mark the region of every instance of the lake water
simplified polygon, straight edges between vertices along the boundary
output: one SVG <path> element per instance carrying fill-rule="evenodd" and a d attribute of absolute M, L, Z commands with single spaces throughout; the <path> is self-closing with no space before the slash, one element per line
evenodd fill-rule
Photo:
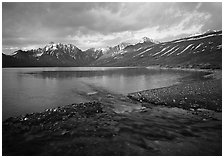
<path fill-rule="evenodd" d="M 96 68 L 86 67 L 67 67 L 65 68 L 6 68 L 2 69 L 2 94 L 3 120 L 11 116 L 16 116 L 22 114 L 42 111 L 47 108 L 57 107 L 57 106 L 88 101 L 88 98 L 82 96 L 80 93 L 90 93 L 95 92 L 99 89 L 103 89 L 109 92 L 125 94 L 142 90 L 164 87 L 180 83 L 184 80 L 202 80 L 204 73 L 200 72 L 183 71 L 175 70 L 160 70 L 144 68 L 111 68 L 100 67 Z"/>

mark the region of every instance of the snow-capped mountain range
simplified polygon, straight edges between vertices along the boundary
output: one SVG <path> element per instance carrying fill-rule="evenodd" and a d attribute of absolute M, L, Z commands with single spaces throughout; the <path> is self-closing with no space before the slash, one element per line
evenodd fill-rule
<path fill-rule="evenodd" d="M 148 44 L 146 45 L 142 44 L 138 44 L 131 46 L 126 47 L 121 53 L 109 58 L 110 57 L 102 59 L 101 57 L 90 65 L 95 66 L 151 66 L 155 65 L 164 66 L 196 68 L 221 68 L 222 60 L 222 31 L 215 31 L 209 32 L 195 36 L 188 37 L 166 42 L 155 44 Z"/>
<path fill-rule="evenodd" d="M 52 43 L 54 42 L 48 43 L 45 47 L 26 51 L 20 50 L 14 52 L 12 56 L 8 56 L 3 54 L 3 67 L 24 66 L 136 66 L 165 65 L 182 66 L 184 65 L 190 67 L 194 66 L 207 64 L 214 65 L 220 67 L 221 64 L 217 62 L 221 59 L 222 43 L 222 31 L 209 31 L 202 34 L 199 34 L 188 37 L 175 40 L 167 42 L 161 42 L 155 41 L 147 37 L 142 38 L 138 43 L 132 43 L 124 42 L 112 47 L 100 48 L 99 49 L 93 48 L 83 51 L 72 44 Z"/>

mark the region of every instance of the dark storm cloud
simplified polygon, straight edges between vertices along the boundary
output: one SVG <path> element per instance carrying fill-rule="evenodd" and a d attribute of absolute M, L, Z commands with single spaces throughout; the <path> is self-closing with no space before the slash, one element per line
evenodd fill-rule
<path fill-rule="evenodd" d="M 3 48 L 11 48 L 15 47 L 24 48 L 37 47 L 42 46 L 51 41 L 59 42 L 72 43 L 84 49 L 91 47 L 104 47 L 108 45 L 115 44 L 120 41 L 134 38 L 138 38 L 142 36 L 147 36 L 161 40 L 167 40 L 184 35 L 205 31 L 209 29 L 221 29 L 222 24 L 221 15 L 222 6 L 221 3 L 137 3 L 86 3 L 77 2 L 73 3 L 20 3 L 4 2 L 3 7 L 2 24 Z"/>

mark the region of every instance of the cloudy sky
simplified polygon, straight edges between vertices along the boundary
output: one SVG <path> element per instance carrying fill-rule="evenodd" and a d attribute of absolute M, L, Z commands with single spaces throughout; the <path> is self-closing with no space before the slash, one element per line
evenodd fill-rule
<path fill-rule="evenodd" d="M 88 2 L 82 3 L 78 2 L 72 3 L 24 3 L 4 2 L 2 5 L 2 10 L 3 14 L 2 19 L 2 32 L 3 52 L 8 54 L 18 49 L 27 49 L 43 47 L 48 43 L 52 41 L 56 43 L 71 43 L 83 50 L 93 47 L 97 48 L 109 46 L 113 46 L 121 42 L 127 41 L 131 42 L 136 41 L 145 36 L 161 41 L 166 41 L 190 35 L 191 34 L 203 32 L 211 29 L 222 30 L 222 6 L 221 2 L 211 3 L 185 3 L 181 2 L 177 3 L 161 3 L 144 2 L 138 3 L 131 2 L 121 3 L 102 3 Z"/>

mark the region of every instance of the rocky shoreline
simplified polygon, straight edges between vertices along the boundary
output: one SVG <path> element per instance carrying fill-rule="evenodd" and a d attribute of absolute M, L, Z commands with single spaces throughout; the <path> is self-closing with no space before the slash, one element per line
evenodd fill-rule
<path fill-rule="evenodd" d="M 151 103 L 155 105 L 163 105 L 171 107 L 177 107 L 189 110 L 195 110 L 203 108 L 204 109 L 213 110 L 219 112 L 223 111 L 222 110 L 222 87 L 220 86 L 222 81 L 220 80 L 211 80 L 213 81 L 208 81 L 189 83 L 178 85 L 176 85 L 169 87 L 155 89 L 143 91 L 129 94 L 128 97 L 134 100 L 141 102 Z"/>
<path fill-rule="evenodd" d="M 92 101 L 87 103 L 75 104 L 67 105 L 51 109 L 47 109 L 43 112 L 28 114 L 22 116 L 10 118 L 4 121 L 2 127 L 3 155 L 21 155 L 96 155 L 114 156 L 127 155 L 179 155 L 183 156 L 186 155 L 217 156 L 222 154 L 222 86 L 222 82 L 220 78 L 216 78 L 207 81 L 199 82 L 185 83 L 174 86 L 132 93 L 127 96 L 118 95 L 102 91 L 100 92 L 88 94 Z"/>

